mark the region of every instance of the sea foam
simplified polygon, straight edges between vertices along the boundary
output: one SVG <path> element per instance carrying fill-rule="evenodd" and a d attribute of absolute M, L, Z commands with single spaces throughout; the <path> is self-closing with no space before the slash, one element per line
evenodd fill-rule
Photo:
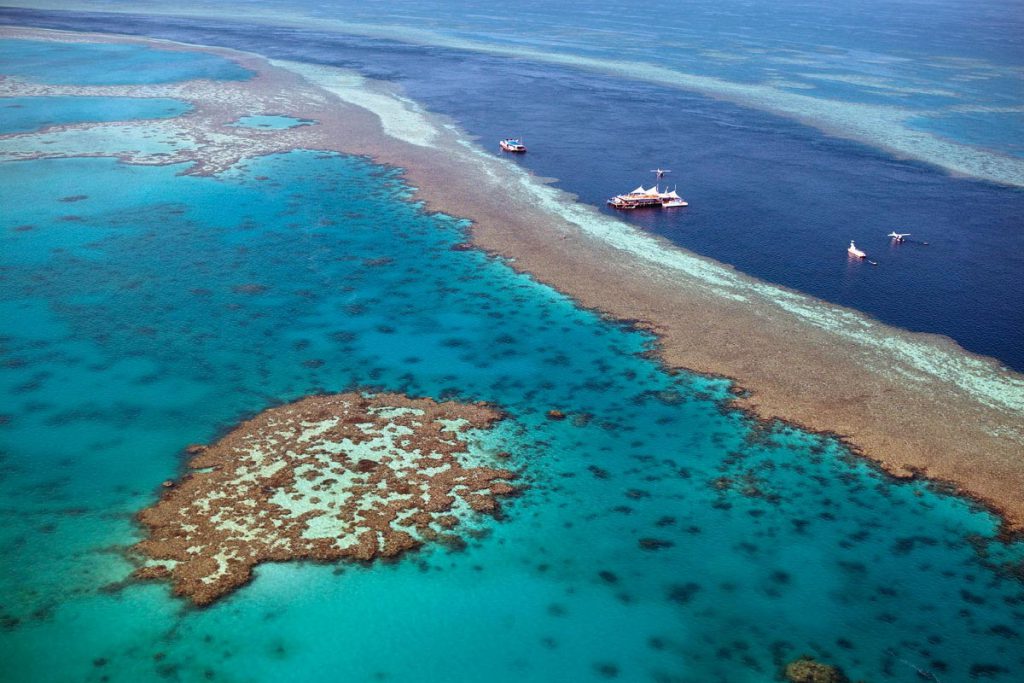
<path fill-rule="evenodd" d="M 433 146 L 438 131 L 428 122 L 417 104 L 409 99 L 378 91 L 372 82 L 354 72 L 298 62 L 279 60 L 270 60 L 271 64 L 291 70 L 350 103 L 374 113 L 379 117 L 385 133 L 389 136 L 407 143 L 424 147 Z"/>

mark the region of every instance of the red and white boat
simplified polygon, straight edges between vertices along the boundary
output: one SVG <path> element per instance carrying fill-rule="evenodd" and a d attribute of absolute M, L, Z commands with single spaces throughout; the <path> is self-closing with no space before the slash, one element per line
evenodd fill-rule
<path fill-rule="evenodd" d="M 500 140 L 499 145 L 503 151 L 517 153 L 523 153 L 527 151 L 526 147 L 519 138 L 508 138 Z"/>
<path fill-rule="evenodd" d="M 866 253 L 855 246 L 854 240 L 851 240 L 850 245 L 848 249 L 848 253 L 851 257 L 859 259 L 866 259 Z"/>

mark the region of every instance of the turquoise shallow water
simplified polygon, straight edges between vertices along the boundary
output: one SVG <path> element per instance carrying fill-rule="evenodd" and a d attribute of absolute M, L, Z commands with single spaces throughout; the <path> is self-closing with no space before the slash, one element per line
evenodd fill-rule
<path fill-rule="evenodd" d="M 3 217 L 3 446 L 2 608 L 0 639 L 13 680 L 196 680 L 334 680 L 341 669 L 353 680 L 571 679 L 771 681 L 785 659 L 816 653 L 869 680 L 915 680 L 906 660 L 952 680 L 1014 680 L 1020 669 L 1024 586 L 998 569 L 1020 551 L 993 543 L 994 519 L 922 486 L 892 484 L 828 440 L 781 426 L 765 428 L 722 406 L 728 395 L 724 381 L 666 372 L 641 355 L 652 339 L 607 322 L 483 254 L 450 250 L 465 238 L 463 222 L 420 212 L 393 172 L 356 159 L 301 151 L 252 161 L 218 178 L 178 177 L 179 167 L 132 167 L 107 159 L 51 160 L 0 164 L 0 203 L 17 208 Z M 188 609 L 161 585 L 132 585 L 112 593 L 102 588 L 130 572 L 121 550 L 140 536 L 131 515 L 152 501 L 160 481 L 176 475 L 185 444 L 211 440 L 241 417 L 305 394 L 357 386 L 499 403 L 510 417 L 487 441 L 511 453 L 529 488 L 461 552 L 433 549 L 376 567 L 283 565 L 260 568 L 254 583 L 207 610 Z M 571 413 L 565 422 L 545 418 L 550 407 Z M 68 643 L 58 658 L 48 654 L 54 640 Z M 61 202 L 72 191 L 88 198 Z"/>
<path fill-rule="evenodd" d="M 969 144 L 981 147 L 985 147 L 1001 145 L 1005 153 L 1018 157 L 1024 157 L 1024 110 L 1006 112 L 994 111 L 964 112 L 938 116 L 911 119 L 908 123 L 915 128 L 953 139 L 960 139 Z"/>
<path fill-rule="evenodd" d="M 282 130 L 310 124 L 314 121 L 279 115 L 251 115 L 242 117 L 233 125 L 254 128 L 272 130 Z"/>
<path fill-rule="evenodd" d="M 123 121 L 138 119 L 169 118 L 179 116 L 192 108 L 189 104 L 177 100 L 162 98 L 99 97 L 77 96 L 49 96 L 45 97 L 10 97 L 0 98 L 0 134 L 34 131 L 42 128 L 69 123 Z"/>
<path fill-rule="evenodd" d="M 208 53 L 151 49 L 140 45 L 89 43 L 69 43 L 7 39 L 0 39 L 0 60 L 4 74 L 40 83 L 86 85 L 118 85 L 173 82 L 192 79 L 245 80 L 252 73 L 233 62 Z"/>

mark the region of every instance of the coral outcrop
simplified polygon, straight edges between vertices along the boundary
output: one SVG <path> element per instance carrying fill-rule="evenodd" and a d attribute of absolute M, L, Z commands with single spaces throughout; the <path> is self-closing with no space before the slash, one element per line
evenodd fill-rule
<path fill-rule="evenodd" d="M 351 393 L 310 397 L 268 410 L 243 423 L 210 447 L 189 446 L 189 472 L 178 482 L 164 488 L 161 500 L 138 515 L 150 536 L 133 547 L 146 561 L 134 574 L 138 578 L 171 580 L 175 593 L 205 605 L 249 581 L 256 564 L 302 559 L 324 561 L 347 559 L 366 561 L 394 556 L 432 540 L 453 543 L 453 528 L 469 516 L 498 509 L 497 498 L 514 492 L 512 471 L 486 466 L 492 456 L 470 452 L 464 437 L 467 430 L 486 428 L 502 417 L 492 406 L 407 398 L 397 394 L 367 395 Z"/>
<path fill-rule="evenodd" d="M 849 681 L 839 668 L 819 662 L 808 656 L 805 656 L 791 662 L 786 666 L 785 673 L 786 679 L 792 683 L 845 683 Z"/>

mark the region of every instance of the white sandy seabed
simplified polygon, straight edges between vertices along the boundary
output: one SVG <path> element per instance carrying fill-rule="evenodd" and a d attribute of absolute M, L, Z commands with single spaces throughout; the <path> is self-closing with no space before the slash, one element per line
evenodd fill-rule
<path fill-rule="evenodd" d="M 929 335 L 909 334 L 873 320 L 863 314 L 745 276 L 726 266 L 675 247 L 575 201 L 572 196 L 537 179 L 519 167 L 493 157 L 466 139 L 453 125 L 440 123 L 413 101 L 389 90 L 389 86 L 344 69 L 272 59 L 273 66 L 288 69 L 346 102 L 376 114 L 386 136 L 418 147 L 433 147 L 453 156 L 452 163 L 461 164 L 497 192 L 509 194 L 509 181 L 516 183 L 516 192 L 533 205 L 644 264 L 668 273 L 683 286 L 694 287 L 726 299 L 769 309 L 771 316 L 787 315 L 856 345 L 874 358 L 885 358 L 889 371 L 898 373 L 903 381 L 937 381 L 952 385 L 981 403 L 996 409 L 1024 412 L 1024 378 L 992 361 L 966 353 L 948 341 Z"/>

